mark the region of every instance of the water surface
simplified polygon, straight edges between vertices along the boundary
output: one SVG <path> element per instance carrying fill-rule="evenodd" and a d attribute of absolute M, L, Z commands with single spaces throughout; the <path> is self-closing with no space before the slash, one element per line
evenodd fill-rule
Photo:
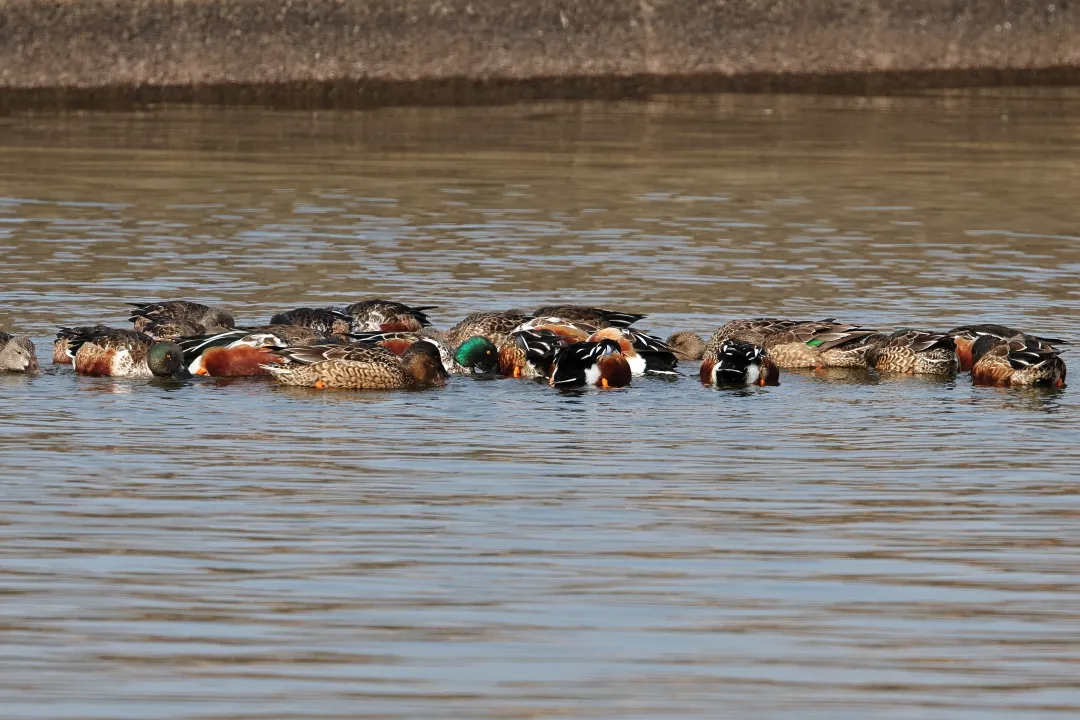
<path fill-rule="evenodd" d="M 623 391 L 559 393 L 529 382 L 456 379 L 445 390 L 417 393 L 309 392 L 252 380 L 201 380 L 178 384 L 78 377 L 52 366 L 41 377 L 0 376 L 0 692 L 8 718 L 684 717 L 959 718 L 1074 716 L 1080 711 L 1080 523 L 1077 393 L 972 388 L 967 379 L 898 378 L 862 372 L 784 373 L 781 387 L 717 393 L 698 386 L 691 365 L 678 381 L 646 379 Z M 1080 340 L 1080 218 L 1077 214 L 1079 92 L 1023 91 L 882 98 L 719 96 L 652 102 L 306 113 L 170 108 L 141 113 L 0 117 L 0 326 L 32 334 L 44 364 L 57 324 L 124 323 L 124 302 L 179 297 L 223 304 L 251 324 L 283 309 L 383 296 L 431 306 L 441 328 L 471 311 L 574 301 L 648 313 L 643 329 L 710 331 L 729 318 L 766 314 L 938 329 L 989 320 Z"/>

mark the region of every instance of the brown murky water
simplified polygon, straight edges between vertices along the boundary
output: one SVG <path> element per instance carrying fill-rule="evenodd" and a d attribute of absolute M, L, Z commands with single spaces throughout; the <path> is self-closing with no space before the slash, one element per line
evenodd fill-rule
<path fill-rule="evenodd" d="M 528 382 L 457 379 L 446 390 L 407 394 L 297 393 L 257 380 L 174 383 L 81 378 L 52 367 L 40 378 L 0 377 L 0 690 L 6 718 L 684 717 L 959 718 L 1074 716 L 1080 713 L 1080 404 L 1075 393 L 972 389 L 966 377 L 937 381 L 852 373 L 786 373 L 779 388 L 715 393 L 692 380 L 642 380 L 626 391 L 561 394 Z M 218 302 L 253 323 L 280 309 L 382 296 L 439 307 L 433 318 L 443 327 L 469 311 L 570 300 L 650 313 L 646 329 L 710 331 L 727 318 L 759 314 L 832 316 L 887 328 L 997 321 L 1080 340 L 1079 91 L 947 94 L 895 98 L 711 97 L 642 104 L 564 104 L 332 113 L 167 109 L 139 114 L 0 117 L 0 326 L 32 334 L 44 362 L 56 324 L 123 323 L 125 301 L 178 297 Z"/>

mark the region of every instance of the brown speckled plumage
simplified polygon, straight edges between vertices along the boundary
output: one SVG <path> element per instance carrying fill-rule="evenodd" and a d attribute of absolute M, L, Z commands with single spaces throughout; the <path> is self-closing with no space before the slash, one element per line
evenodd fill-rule
<path fill-rule="evenodd" d="M 975 346 L 977 358 L 971 370 L 973 384 L 1003 386 L 1049 386 L 1064 387 L 1066 376 L 1066 366 L 1058 351 L 1048 347 L 1043 339 L 1020 334 L 1006 340 L 996 339 L 981 340 Z M 989 349 L 983 349 L 989 344 Z"/>
<path fill-rule="evenodd" d="M 396 331 L 411 332 L 419 331 L 431 324 L 425 311 L 432 309 L 436 306 L 420 306 L 414 307 L 398 302 L 376 299 L 349 304 L 342 311 L 353 318 L 354 332 Z"/>
<path fill-rule="evenodd" d="M 600 308 L 572 305 L 550 305 L 538 308 L 531 314 L 536 317 L 555 317 L 571 323 L 584 323 L 596 329 L 603 329 L 609 327 L 628 327 L 647 316 L 643 314 L 627 313 Z"/>
<path fill-rule="evenodd" d="M 528 320 L 530 316 L 518 310 L 510 310 L 499 312 L 484 312 L 470 314 L 454 326 L 442 333 L 432 333 L 451 346 L 456 347 L 470 337 L 476 336 L 485 337 L 497 347 L 501 347 L 506 343 L 510 333 L 520 325 Z"/>
<path fill-rule="evenodd" d="M 149 328 L 166 320 L 171 320 L 202 327 L 194 332 L 175 335 L 211 333 L 234 327 L 235 323 L 232 315 L 227 311 L 191 301 L 178 300 L 152 303 L 128 303 L 135 308 L 130 319 L 136 331 L 149 333 Z"/>
<path fill-rule="evenodd" d="M 678 359 L 682 361 L 694 361 L 701 360 L 706 348 L 706 344 L 705 340 L 696 334 L 690 331 L 678 331 L 669 336 L 666 342 L 672 349 Z"/>
<path fill-rule="evenodd" d="M 724 341 L 730 339 L 751 343 L 767 349 L 772 360 L 780 368 L 866 367 L 867 339 L 877 334 L 875 330 L 859 326 L 834 322 L 830 320 L 803 322 L 772 318 L 731 321 L 716 331 L 705 347 L 702 359 L 714 361 Z"/>
<path fill-rule="evenodd" d="M 441 363 L 437 349 L 431 343 L 419 342 L 410 347 L 401 358 L 385 348 L 376 345 L 316 346 L 291 347 L 280 349 L 276 353 L 288 362 L 282 367 L 267 366 L 267 370 L 284 385 L 324 388 L 372 389 L 417 389 L 444 384 L 447 374 Z"/>
<path fill-rule="evenodd" d="M 955 374 L 959 369 L 959 362 L 953 340 L 947 334 L 901 329 L 884 338 L 876 338 L 866 355 L 869 366 L 880 371 L 913 374 Z"/>
<path fill-rule="evenodd" d="M 351 316 L 333 309 L 301 307 L 273 315 L 270 320 L 270 325 L 277 325 L 301 327 L 309 329 L 324 337 L 334 334 L 348 333 L 354 329 L 354 322 Z"/>

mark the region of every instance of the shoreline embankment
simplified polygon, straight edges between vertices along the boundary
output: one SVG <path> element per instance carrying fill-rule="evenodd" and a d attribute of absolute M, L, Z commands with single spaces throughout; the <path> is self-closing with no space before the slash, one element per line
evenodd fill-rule
<path fill-rule="evenodd" d="M 345 108 L 411 104 L 475 104 L 561 98 L 634 98 L 666 93 L 709 92 L 834 92 L 873 94 L 933 88 L 1080 84 L 1080 5 L 1068 0 L 1054 2 L 895 0 L 427 0 L 0 0 L 0 110 L 118 108 L 163 102 Z"/>

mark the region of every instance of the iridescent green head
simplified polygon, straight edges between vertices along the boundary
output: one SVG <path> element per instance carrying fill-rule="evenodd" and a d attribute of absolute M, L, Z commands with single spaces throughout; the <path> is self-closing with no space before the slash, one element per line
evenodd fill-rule
<path fill-rule="evenodd" d="M 498 373 L 498 351 L 494 344 L 484 337 L 474 336 L 465 340 L 458 348 L 454 358 L 457 363 L 468 368 L 475 374 Z"/>
<path fill-rule="evenodd" d="M 174 342 L 155 342 L 147 352 L 147 364 L 152 373 L 158 377 L 181 377 L 187 374 L 184 365 L 183 350 Z"/>

